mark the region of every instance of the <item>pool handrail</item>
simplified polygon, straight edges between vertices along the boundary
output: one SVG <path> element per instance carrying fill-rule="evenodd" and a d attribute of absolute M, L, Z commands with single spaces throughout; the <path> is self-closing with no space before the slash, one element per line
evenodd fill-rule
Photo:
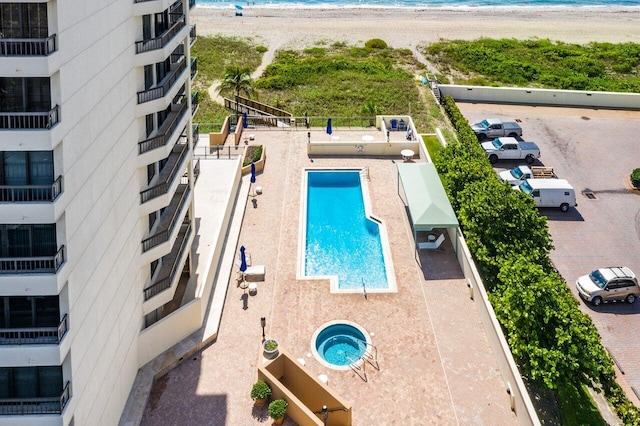
<path fill-rule="evenodd" d="M 362 358 L 370 364 L 379 371 L 380 369 L 377 359 L 377 347 L 370 343 L 354 337 L 353 339 L 360 345 L 364 345 L 364 350 Z M 372 351 L 369 350 L 369 347 L 371 347 Z"/>

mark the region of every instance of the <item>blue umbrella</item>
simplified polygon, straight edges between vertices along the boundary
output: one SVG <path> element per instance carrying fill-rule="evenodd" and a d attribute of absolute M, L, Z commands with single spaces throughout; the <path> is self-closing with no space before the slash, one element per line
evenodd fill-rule
<path fill-rule="evenodd" d="M 235 8 L 238 10 L 243 10 L 243 7 L 241 5 L 237 5 L 236 3 Z"/>
<path fill-rule="evenodd" d="M 332 119 L 330 118 L 328 118 L 327 124 L 326 133 L 330 135 L 332 134 Z"/>
<path fill-rule="evenodd" d="M 251 166 L 251 176 L 250 181 L 251 183 L 255 183 L 256 181 L 256 168 L 254 163 L 252 161 Z"/>
<path fill-rule="evenodd" d="M 240 258 L 241 262 L 240 267 L 240 271 L 244 273 L 247 269 L 247 263 L 245 251 L 246 250 L 244 246 L 242 245 L 240 248 Z"/>
<path fill-rule="evenodd" d="M 247 116 L 246 112 L 243 112 L 243 128 L 247 129 L 246 128 L 248 127 Z"/>

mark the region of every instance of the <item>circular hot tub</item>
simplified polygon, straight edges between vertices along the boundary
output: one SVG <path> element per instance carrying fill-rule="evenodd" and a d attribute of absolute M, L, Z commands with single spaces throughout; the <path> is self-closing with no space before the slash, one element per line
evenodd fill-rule
<path fill-rule="evenodd" d="M 349 370 L 351 364 L 359 365 L 362 361 L 362 356 L 366 353 L 367 346 L 371 344 L 370 338 L 367 332 L 360 326 L 352 322 L 344 320 L 336 320 L 324 324 L 315 331 L 311 340 L 311 351 L 319 362 L 329 368 L 337 370 Z"/>

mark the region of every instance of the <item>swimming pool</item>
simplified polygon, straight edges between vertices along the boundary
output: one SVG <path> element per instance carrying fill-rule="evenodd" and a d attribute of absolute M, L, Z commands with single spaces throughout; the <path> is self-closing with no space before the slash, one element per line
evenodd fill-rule
<path fill-rule="evenodd" d="M 332 291 L 353 292 L 366 292 L 395 291 L 395 281 L 391 276 L 390 259 L 386 229 L 382 221 L 368 213 L 368 192 L 360 176 L 360 170 L 310 169 L 305 171 L 303 195 L 303 212 L 302 217 L 303 227 L 303 276 L 307 278 L 330 278 Z"/>

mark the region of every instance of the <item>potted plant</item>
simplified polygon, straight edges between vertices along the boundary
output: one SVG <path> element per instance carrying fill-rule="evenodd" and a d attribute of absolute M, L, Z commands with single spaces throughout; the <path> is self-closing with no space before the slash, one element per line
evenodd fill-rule
<path fill-rule="evenodd" d="M 287 410 L 287 401 L 283 399 L 273 400 L 269 405 L 268 410 L 268 415 L 274 420 L 274 424 L 282 424 L 285 415 Z"/>
<path fill-rule="evenodd" d="M 264 406 L 267 400 L 270 396 L 272 392 L 271 388 L 269 386 L 266 382 L 262 381 L 257 381 L 253 386 L 251 392 L 251 398 L 255 401 L 257 405 Z"/>
<path fill-rule="evenodd" d="M 263 348 L 264 352 L 268 354 L 272 354 L 278 351 L 278 343 L 276 340 L 272 339 L 267 339 L 263 344 Z"/>

